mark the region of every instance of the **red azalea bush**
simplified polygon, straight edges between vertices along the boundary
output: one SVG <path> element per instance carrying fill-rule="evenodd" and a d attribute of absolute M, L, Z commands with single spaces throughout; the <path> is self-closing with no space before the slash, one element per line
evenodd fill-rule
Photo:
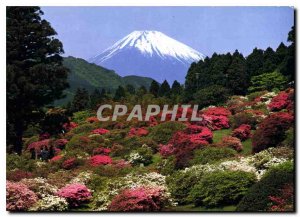
<path fill-rule="evenodd" d="M 223 107 L 213 107 L 209 108 L 203 111 L 204 114 L 210 116 L 210 115 L 217 116 L 224 116 L 229 117 L 227 116 L 231 115 L 231 112 L 227 109 Z"/>
<path fill-rule="evenodd" d="M 91 191 L 90 191 L 85 185 L 76 183 L 74 184 L 70 184 L 58 190 L 57 195 L 60 197 L 65 198 L 72 208 L 73 207 L 77 207 L 84 203 L 89 202 L 89 201 L 92 197 Z"/>
<path fill-rule="evenodd" d="M 78 124 L 74 122 L 71 122 L 63 124 L 63 129 L 68 132 L 69 131 L 77 127 L 78 125 Z"/>
<path fill-rule="evenodd" d="M 106 129 L 102 128 L 99 128 L 94 130 L 90 133 L 95 134 L 100 134 L 101 135 L 109 133 L 110 131 Z"/>
<path fill-rule="evenodd" d="M 247 124 L 243 124 L 238 127 L 239 128 L 234 129 L 231 135 L 238 138 L 242 141 L 246 140 L 247 139 L 251 136 L 251 126 Z"/>
<path fill-rule="evenodd" d="M 111 203 L 108 208 L 109 211 L 120 212 L 120 211 L 125 212 L 141 212 L 160 211 L 162 210 L 167 202 L 165 197 L 164 196 L 164 192 L 161 188 L 157 187 L 138 187 L 140 188 L 131 189 L 127 189 L 121 192 L 121 193 L 114 197 Z"/>
<path fill-rule="evenodd" d="M 148 135 L 149 131 L 143 127 L 139 128 L 131 128 L 128 134 L 129 137 L 134 136 L 144 136 Z"/>
<path fill-rule="evenodd" d="M 54 157 L 50 159 L 50 162 L 56 162 L 61 160 L 62 158 L 62 156 L 60 155 L 56 155 L 58 156 L 54 156 Z"/>
<path fill-rule="evenodd" d="M 229 122 L 229 120 L 227 116 L 223 116 L 209 115 L 202 115 L 203 119 L 207 121 L 208 125 L 207 125 L 210 129 L 215 130 L 226 129 L 230 127 Z"/>
<path fill-rule="evenodd" d="M 223 136 L 221 143 L 217 145 L 223 147 L 231 148 L 237 151 L 238 152 L 239 152 L 243 150 L 243 146 L 240 139 L 232 136 L 225 136 L 224 138 Z"/>
<path fill-rule="evenodd" d="M 116 160 L 112 162 L 113 167 L 117 168 L 118 169 L 122 169 L 131 167 L 131 166 L 130 162 L 123 160 L 125 159 L 119 159 L 121 160 Z"/>
<path fill-rule="evenodd" d="M 43 133 L 39 135 L 39 140 L 43 140 L 48 139 L 50 138 L 50 134 L 48 133 Z"/>
<path fill-rule="evenodd" d="M 62 163 L 62 168 L 68 170 L 72 169 L 78 166 L 78 164 L 77 159 L 73 157 L 74 158 L 70 158 L 66 160 Z"/>
<path fill-rule="evenodd" d="M 161 156 L 165 158 L 169 157 L 169 156 L 174 154 L 174 148 L 173 144 L 170 143 L 166 145 L 160 144 L 159 147 L 159 152 Z"/>
<path fill-rule="evenodd" d="M 90 117 L 86 119 L 87 122 L 92 123 L 99 122 L 99 119 L 96 117 Z"/>
<path fill-rule="evenodd" d="M 6 209 L 9 211 L 26 211 L 31 207 L 37 202 L 38 198 L 35 193 L 28 188 L 25 184 L 11 182 L 7 181 L 6 184 Z"/>
<path fill-rule="evenodd" d="M 33 177 L 33 174 L 30 172 L 25 171 L 17 169 L 18 170 L 8 171 L 7 174 L 7 180 L 8 180 L 16 182 L 20 181 L 20 180 L 25 178 L 29 178 Z"/>
<path fill-rule="evenodd" d="M 109 155 L 111 153 L 111 149 L 102 147 L 98 147 L 100 148 L 95 148 L 93 151 L 93 155 Z"/>
<path fill-rule="evenodd" d="M 269 196 L 272 206 L 269 209 L 269 211 L 275 212 L 273 211 L 281 212 L 294 211 L 294 206 L 293 208 L 294 200 L 294 188 L 293 184 L 287 184 L 285 185 L 284 185 L 280 192 L 281 194 L 277 196 Z"/>
<path fill-rule="evenodd" d="M 252 138 L 252 151 L 255 153 L 259 152 L 270 147 L 275 147 L 279 145 L 285 138 L 285 131 L 289 129 L 292 125 L 293 127 L 294 118 L 291 114 L 283 112 L 279 112 L 277 113 L 271 114 L 270 116 L 263 120 L 263 121 L 259 126 L 259 127 L 254 134 Z"/>
<path fill-rule="evenodd" d="M 287 93 L 283 91 L 281 92 L 279 92 L 279 94 L 273 98 L 268 106 L 268 108 L 272 111 L 279 111 L 286 108 L 290 102 L 289 101 L 289 97 L 288 93 Z"/>
<path fill-rule="evenodd" d="M 35 151 L 40 151 L 43 147 L 47 146 L 49 149 L 49 145 L 50 139 L 46 139 L 44 140 L 43 140 L 31 143 L 28 147 L 27 150 L 35 149 Z"/>
<path fill-rule="evenodd" d="M 66 139 L 59 139 L 54 141 L 54 146 L 60 149 L 64 149 L 66 145 L 68 142 L 68 140 Z"/>
<path fill-rule="evenodd" d="M 96 156 L 92 156 L 89 161 L 89 164 L 94 167 L 96 167 L 100 165 L 103 165 L 112 164 L 112 160 L 109 156 L 103 155 L 94 155 Z"/>

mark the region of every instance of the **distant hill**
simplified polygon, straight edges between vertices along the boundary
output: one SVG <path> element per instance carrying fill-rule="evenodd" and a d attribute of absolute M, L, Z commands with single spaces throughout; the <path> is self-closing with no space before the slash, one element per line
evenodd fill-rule
<path fill-rule="evenodd" d="M 128 76 L 122 77 L 118 75 L 115 71 L 111 70 L 105 68 L 86 61 L 84 59 L 72 57 L 65 57 L 63 63 L 65 67 L 70 68 L 70 73 L 68 79 L 70 85 L 69 89 L 65 90 L 66 98 L 62 99 L 55 102 L 56 105 L 65 103 L 72 99 L 74 95 L 77 88 L 86 88 L 90 92 L 94 91 L 94 89 L 103 89 L 114 91 L 119 85 L 124 86 L 130 84 L 137 88 L 141 86 L 146 86 L 144 87 L 149 88 L 151 83 L 153 80 L 152 78 L 137 76 Z"/>

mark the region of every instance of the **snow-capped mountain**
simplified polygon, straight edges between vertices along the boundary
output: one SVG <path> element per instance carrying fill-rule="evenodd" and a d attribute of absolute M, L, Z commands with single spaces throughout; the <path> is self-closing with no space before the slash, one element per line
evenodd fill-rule
<path fill-rule="evenodd" d="M 89 59 L 90 62 L 112 69 L 122 76 L 132 75 L 136 75 L 150 77 L 161 83 L 164 79 L 169 80 L 170 86 L 175 79 L 183 83 L 188 69 L 192 62 L 196 62 L 204 58 L 204 55 L 184 44 L 175 40 L 160 32 L 156 31 L 134 31 L 105 50 L 101 54 Z"/>

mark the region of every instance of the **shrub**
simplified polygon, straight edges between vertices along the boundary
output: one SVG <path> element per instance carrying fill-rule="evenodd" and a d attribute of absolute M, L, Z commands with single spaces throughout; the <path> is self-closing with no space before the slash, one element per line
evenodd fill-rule
<path fill-rule="evenodd" d="M 226 116 L 227 117 L 231 115 L 231 112 L 227 109 L 223 107 L 210 107 L 206 109 L 202 112 L 206 115 L 222 116 Z"/>
<path fill-rule="evenodd" d="M 151 137 L 155 142 L 165 144 L 171 139 L 174 133 L 185 128 L 185 126 L 183 123 L 177 122 L 164 122 L 166 123 L 162 123 L 153 127 L 150 131 L 149 137 Z"/>
<path fill-rule="evenodd" d="M 136 165 L 141 165 L 139 164 L 148 165 L 152 163 L 152 156 L 153 154 L 151 148 L 150 149 L 147 145 L 143 145 L 143 146 L 135 151 L 131 152 L 128 158 L 128 160 L 131 164 Z"/>
<path fill-rule="evenodd" d="M 63 160 L 62 167 L 63 169 L 70 170 L 76 168 L 78 165 L 79 164 L 76 158 L 73 157 L 68 159 L 64 161 Z"/>
<path fill-rule="evenodd" d="M 77 127 L 78 125 L 78 124 L 74 122 L 71 122 L 63 124 L 63 129 L 68 132 Z"/>
<path fill-rule="evenodd" d="M 20 155 L 16 154 L 7 154 L 6 157 L 6 167 L 7 171 L 11 171 L 15 169 L 19 169 L 25 171 L 30 171 L 30 172 L 34 171 L 35 167 L 36 167 L 35 164 L 36 161 L 29 158 L 31 157 L 24 154 Z"/>
<path fill-rule="evenodd" d="M 110 164 L 112 163 L 112 159 L 108 156 L 104 155 L 94 155 L 96 156 L 92 156 L 89 161 L 89 164 L 94 167 L 98 167 L 96 166 Z"/>
<path fill-rule="evenodd" d="M 237 128 L 233 130 L 232 135 L 233 137 L 237 137 L 238 138 L 242 141 L 246 140 L 247 139 L 251 136 L 251 126 L 246 124 L 243 124 L 241 125 Z"/>
<path fill-rule="evenodd" d="M 99 122 L 99 119 L 97 117 L 93 116 L 94 117 L 90 117 L 86 119 L 87 122 L 92 123 Z"/>
<path fill-rule="evenodd" d="M 203 119 L 208 122 L 208 127 L 210 127 L 210 129 L 215 130 L 226 129 L 230 127 L 229 125 L 229 121 L 228 117 L 220 115 L 221 116 L 213 115 L 204 115 L 206 114 L 202 115 Z"/>
<path fill-rule="evenodd" d="M 73 207 L 77 207 L 84 203 L 89 202 L 89 201 L 91 198 L 92 197 L 91 192 L 85 185 L 74 183 L 76 184 L 70 184 L 58 190 L 57 195 L 60 197 L 65 198 L 72 208 Z"/>
<path fill-rule="evenodd" d="M 98 147 L 99 147 L 99 143 L 95 141 L 94 141 L 90 138 L 80 134 L 78 135 L 74 135 L 70 141 L 67 144 L 65 150 L 66 148 L 66 152 L 69 156 L 73 152 L 77 152 L 82 154 L 87 153 L 91 155 L 92 155 L 94 149 Z"/>
<path fill-rule="evenodd" d="M 30 178 L 34 175 L 30 172 L 29 172 L 17 169 L 18 170 L 8 171 L 7 172 L 7 180 L 8 180 L 16 182 L 20 181 L 22 179 L 26 178 Z"/>
<path fill-rule="evenodd" d="M 73 113 L 73 117 L 72 120 L 77 123 L 81 123 L 85 122 L 87 118 L 91 117 L 93 115 L 90 111 L 86 110 L 85 111 L 81 111 Z"/>
<path fill-rule="evenodd" d="M 60 149 L 63 150 L 68 142 L 68 140 L 66 139 L 59 139 L 54 141 L 54 145 L 55 147 Z"/>
<path fill-rule="evenodd" d="M 102 147 L 97 147 L 99 148 L 95 148 L 93 151 L 93 155 L 109 155 L 111 153 L 111 149 Z"/>
<path fill-rule="evenodd" d="M 219 206 L 236 204 L 247 192 L 248 188 L 254 184 L 256 179 L 254 174 L 241 171 L 220 171 L 218 172 L 214 172 L 203 177 L 199 184 L 195 185 L 191 191 L 189 196 L 189 200 L 193 202 L 196 206 L 203 205 L 207 207 L 214 207 Z"/>
<path fill-rule="evenodd" d="M 65 211 L 68 209 L 68 205 L 67 201 L 63 198 L 57 196 L 51 195 L 47 195 L 47 196 L 39 200 L 38 201 L 31 209 L 30 207 L 30 211 Z"/>
<path fill-rule="evenodd" d="M 269 196 L 276 196 L 280 195 L 280 189 L 282 189 L 285 184 L 294 182 L 294 169 L 292 161 L 288 161 L 272 168 L 268 171 L 265 174 L 259 182 L 253 185 L 245 196 L 239 203 L 237 207 L 237 211 L 268 211 L 268 204 L 271 202 Z"/>
<path fill-rule="evenodd" d="M 169 157 L 169 156 L 174 154 L 174 148 L 173 144 L 170 143 L 166 145 L 160 144 L 159 147 L 159 152 L 161 156 L 165 158 Z"/>
<path fill-rule="evenodd" d="M 279 145 L 285 138 L 285 131 L 289 129 L 292 126 L 294 117 L 289 114 L 290 113 L 279 112 L 271 115 L 267 118 L 259 125 L 259 129 L 254 133 L 252 141 L 252 151 L 255 152 L 255 153 L 268 148 L 271 147 L 275 147 Z"/>
<path fill-rule="evenodd" d="M 243 146 L 239 138 L 234 137 L 230 136 L 225 136 L 224 138 L 223 136 L 221 143 L 219 144 L 217 144 L 217 146 L 231 148 L 239 152 L 243 150 Z"/>
<path fill-rule="evenodd" d="M 284 142 L 283 140 L 282 145 L 289 147 L 294 147 L 295 145 L 295 141 L 294 128 L 292 127 L 285 132 L 286 136 Z"/>
<path fill-rule="evenodd" d="M 113 199 L 111 203 L 108 208 L 109 211 L 121 212 L 133 212 L 133 211 L 137 212 L 141 211 L 145 212 L 154 211 L 160 211 L 165 207 L 166 203 L 167 203 L 166 198 L 163 197 L 163 191 L 161 188 L 157 187 L 138 187 L 140 188 L 131 189 L 127 189 L 123 191 L 115 197 Z"/>
<path fill-rule="evenodd" d="M 48 148 L 50 140 L 51 139 L 46 139 L 44 140 L 43 140 L 31 143 L 28 147 L 27 150 L 35 149 L 36 152 L 40 151 L 43 147 L 47 146 Z"/>
<path fill-rule="evenodd" d="M 36 195 L 33 191 L 29 190 L 27 186 L 23 184 L 19 183 L 15 183 L 7 181 L 6 184 L 6 209 L 9 211 L 27 211 L 31 206 L 35 204 L 37 200 L 37 196 Z"/>
<path fill-rule="evenodd" d="M 256 126 L 259 122 L 261 118 L 258 116 L 257 116 L 250 112 L 244 111 L 239 113 L 238 113 L 230 117 L 230 124 L 233 129 L 237 128 L 243 124 L 246 124 L 251 126 L 251 128 L 256 129 Z"/>
<path fill-rule="evenodd" d="M 70 133 L 78 134 L 83 133 L 87 133 L 91 131 L 95 128 L 94 125 L 95 124 L 87 123 L 86 124 L 82 124 L 71 130 Z"/>
<path fill-rule="evenodd" d="M 209 147 L 205 147 L 207 148 L 199 149 L 194 151 L 194 157 L 192 161 L 192 164 L 205 164 L 209 163 L 210 164 L 216 162 L 217 162 L 223 159 L 230 158 L 234 157 L 237 153 L 235 150 L 228 148 Z"/>
<path fill-rule="evenodd" d="M 110 131 L 106 129 L 102 128 L 99 128 L 94 130 L 90 133 L 94 134 L 98 134 L 101 135 L 109 133 Z"/>
<path fill-rule="evenodd" d="M 269 196 L 271 203 L 272 204 L 268 211 L 276 211 L 283 212 L 290 211 L 294 211 L 294 187 L 293 183 L 288 183 L 287 185 L 286 183 L 280 191 L 280 195 L 278 196 Z"/>
<path fill-rule="evenodd" d="M 148 135 L 149 131 L 148 133 L 148 130 L 143 127 L 139 128 L 131 128 L 128 134 L 129 137 L 134 136 L 144 136 Z"/>
<path fill-rule="evenodd" d="M 288 93 L 287 93 L 283 91 L 281 92 L 279 92 L 277 96 L 275 96 L 271 101 L 269 105 L 268 103 L 268 108 L 272 111 L 279 111 L 286 108 L 290 102 L 289 101 L 289 97 Z"/>

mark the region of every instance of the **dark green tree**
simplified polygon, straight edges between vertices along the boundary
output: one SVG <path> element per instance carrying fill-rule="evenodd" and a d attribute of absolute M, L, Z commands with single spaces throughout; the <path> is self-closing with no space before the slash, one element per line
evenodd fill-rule
<path fill-rule="evenodd" d="M 289 81 L 294 81 L 295 79 L 296 68 L 295 67 L 295 30 L 294 25 L 288 35 L 288 41 L 292 43 L 287 47 L 287 54 L 282 63 L 280 68 L 280 72 L 284 75 L 288 77 Z"/>
<path fill-rule="evenodd" d="M 119 100 L 120 100 L 125 97 L 125 90 L 122 86 L 118 86 L 117 90 L 116 91 L 114 96 L 114 100 L 118 101 Z"/>
<path fill-rule="evenodd" d="M 153 80 L 151 83 L 150 87 L 149 92 L 155 96 L 156 98 L 158 96 L 158 92 L 160 87 L 159 83 L 157 81 Z"/>
<path fill-rule="evenodd" d="M 255 76 L 263 73 L 262 70 L 262 69 L 264 62 L 264 51 L 260 49 L 256 48 L 254 48 L 252 52 L 246 59 L 247 74 L 251 77 L 251 76 Z"/>
<path fill-rule="evenodd" d="M 287 47 L 288 46 L 284 45 L 285 44 L 281 42 L 277 49 L 276 50 L 276 54 L 278 62 L 279 63 L 281 63 L 283 61 L 287 54 Z"/>
<path fill-rule="evenodd" d="M 238 95 L 242 95 L 246 94 L 249 84 L 249 76 L 247 75 L 246 66 L 246 62 L 242 54 L 241 54 L 236 50 L 233 55 L 232 57 L 232 61 L 227 71 L 228 77 L 227 84 L 227 88 L 230 89 L 233 94 Z"/>
<path fill-rule="evenodd" d="M 30 123 L 36 122 L 40 122 L 42 117 L 42 108 L 46 105 L 50 104 L 55 100 L 63 97 L 63 90 L 68 87 L 67 76 L 68 78 L 68 70 L 63 66 L 61 54 L 63 53 L 63 47 L 61 42 L 55 38 L 56 32 L 47 21 L 40 17 L 44 14 L 39 7 L 6 7 L 6 20 L 7 24 L 6 33 L 6 63 L 7 61 L 6 70 L 7 71 L 6 78 L 7 122 L 7 145 L 12 145 L 14 151 L 20 154 L 22 150 L 22 137 L 24 131 Z"/>
<path fill-rule="evenodd" d="M 171 90 L 171 94 L 174 95 L 179 95 L 181 94 L 183 89 L 179 82 L 176 80 L 175 80 L 172 85 Z"/>
<path fill-rule="evenodd" d="M 90 108 L 94 110 L 96 110 L 98 105 L 99 105 L 102 99 L 102 95 L 100 91 L 97 89 L 96 88 L 90 96 Z"/>
<path fill-rule="evenodd" d="M 262 70 L 262 74 L 263 73 L 273 72 L 277 67 L 279 63 L 278 59 L 276 54 L 272 48 L 268 47 L 264 52 L 264 62 Z"/>
<path fill-rule="evenodd" d="M 158 94 L 160 97 L 165 96 L 169 96 L 170 94 L 170 89 L 171 91 L 169 83 L 165 80 L 164 81 L 161 85 L 159 89 Z"/>
<path fill-rule="evenodd" d="M 132 95 L 133 93 L 134 95 L 136 91 L 134 86 L 130 84 L 127 84 L 125 88 L 127 90 L 125 91 Z"/>
<path fill-rule="evenodd" d="M 90 101 L 89 92 L 84 88 L 79 88 L 77 89 L 72 102 L 71 104 L 71 108 L 70 109 L 72 113 L 84 110 L 88 108 L 90 103 Z"/>

